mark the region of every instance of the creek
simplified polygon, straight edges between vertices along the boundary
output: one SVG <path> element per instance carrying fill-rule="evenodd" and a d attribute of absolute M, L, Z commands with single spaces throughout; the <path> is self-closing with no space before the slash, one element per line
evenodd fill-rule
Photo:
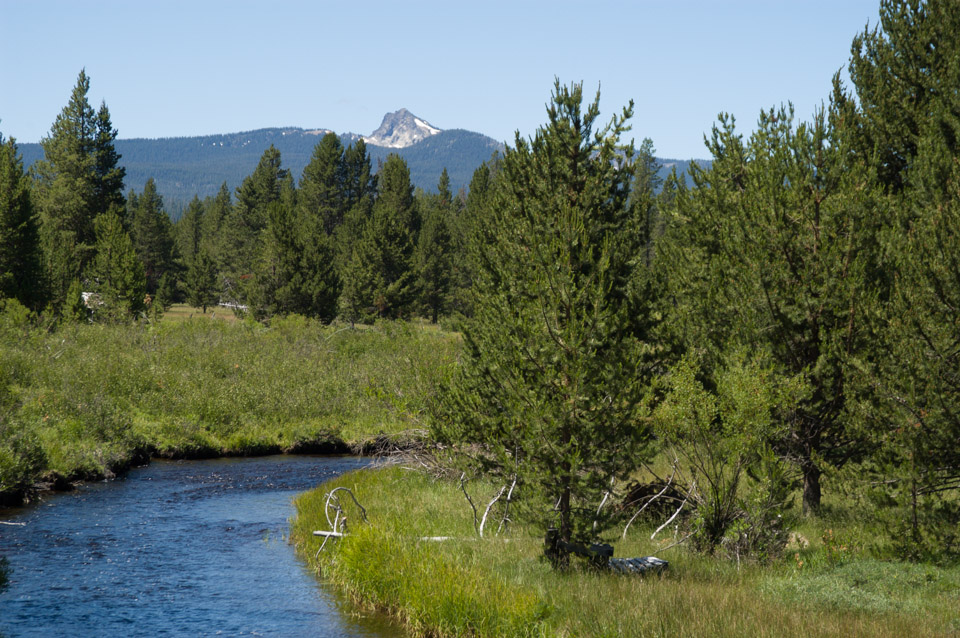
<path fill-rule="evenodd" d="M 118 638 L 133 636 L 289 636 L 398 637 L 403 632 L 379 617 L 360 613 L 316 578 L 297 557 L 287 539 L 293 496 L 337 475 L 364 466 L 369 460 L 347 457 L 278 456 L 249 459 L 223 459 L 208 461 L 155 461 L 116 480 L 84 485 L 75 491 L 50 495 L 27 508 L 0 511 L 0 520 L 17 525 L 0 524 L 0 555 L 7 558 L 11 567 L 9 587 L 0 594 L 0 634 L 6 638 L 64 636 Z"/>

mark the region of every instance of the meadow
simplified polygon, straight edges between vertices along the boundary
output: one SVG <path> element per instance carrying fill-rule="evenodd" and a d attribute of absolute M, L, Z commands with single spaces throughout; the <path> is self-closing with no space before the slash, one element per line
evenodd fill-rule
<path fill-rule="evenodd" d="M 53 328 L 38 325 L 36 318 L 10 309 L 0 314 L 0 499 L 15 503 L 40 484 L 67 488 L 71 482 L 110 477 L 153 456 L 176 458 L 359 451 L 380 439 L 422 429 L 420 417 L 434 379 L 456 355 L 458 336 L 425 324 L 385 323 L 361 328 L 321 323 L 294 316 L 272 321 L 269 326 L 249 321 L 222 320 L 181 311 L 159 321 L 124 324 L 63 324 Z"/>
<path fill-rule="evenodd" d="M 960 634 L 960 568 L 881 560 L 867 541 L 871 535 L 870 522 L 842 503 L 830 503 L 830 515 L 801 523 L 793 545 L 782 558 L 766 564 L 699 555 L 682 546 L 664 549 L 674 538 L 649 540 L 658 520 L 632 526 L 626 540 L 611 537 L 616 557 L 655 555 L 671 562 L 662 575 L 620 575 L 594 570 L 584 563 L 558 572 L 542 559 L 543 537 L 518 523 L 497 535 L 498 519 L 479 538 L 474 527 L 472 510 L 459 488 L 458 475 L 437 478 L 413 460 L 409 463 L 356 472 L 336 479 L 299 498 L 291 536 L 302 556 L 325 578 L 347 592 L 356 603 L 395 615 L 417 636 L 879 636 L 943 636 Z M 327 493 L 339 486 L 349 487 L 367 512 L 369 523 L 362 522 L 359 510 L 343 492 L 338 493 L 349 520 L 348 536 L 331 541 L 318 553 L 322 539 L 311 534 L 316 529 L 330 529 L 324 514 Z M 467 486 L 481 513 L 498 486 L 473 480 Z M 444 541 L 420 540 L 432 536 L 454 537 Z"/>

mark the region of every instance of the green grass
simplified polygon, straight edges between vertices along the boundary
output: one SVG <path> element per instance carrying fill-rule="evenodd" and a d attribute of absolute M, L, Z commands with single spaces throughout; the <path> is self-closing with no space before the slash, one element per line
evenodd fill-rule
<path fill-rule="evenodd" d="M 456 355 L 460 337 L 425 325 L 389 323 L 358 330 L 342 325 L 327 326 L 298 317 L 273 321 L 269 327 L 251 322 L 213 321 L 201 318 L 130 325 L 65 325 L 51 332 L 0 317 L 0 500 L 13 500 L 37 480 L 60 482 L 109 476 L 153 455 L 180 457 L 343 451 L 381 433 L 392 435 L 423 427 L 420 418 L 437 376 Z"/>
<path fill-rule="evenodd" d="M 208 307 L 205 314 L 201 308 L 192 307 L 186 304 L 173 304 L 170 308 L 163 313 L 163 321 L 183 321 L 193 319 L 199 319 L 222 320 L 230 323 L 234 323 L 240 321 L 232 309 L 221 306 L 214 306 Z"/>
<path fill-rule="evenodd" d="M 348 474 L 299 497 L 291 536 L 304 558 L 360 604 L 389 612 L 406 623 L 418 635 L 457 636 L 547 635 L 552 636 L 932 636 L 960 634 L 960 570 L 879 561 L 835 544 L 825 532 L 828 521 L 807 524 L 807 533 L 816 537 L 807 548 L 790 552 L 782 561 L 767 566 L 696 555 L 680 547 L 658 554 L 658 546 L 649 540 L 650 529 L 632 527 L 627 541 L 614 541 L 617 556 L 659 555 L 672 563 L 663 576 L 630 577 L 579 569 L 557 573 L 541 560 L 542 537 L 528 528 L 514 528 L 506 535 L 476 539 L 469 507 L 454 481 L 436 480 L 419 471 L 395 466 Z M 350 487 L 369 513 L 370 525 L 359 523 L 358 511 L 348 509 L 350 536 L 332 543 L 316 558 L 319 541 L 311 531 L 328 528 L 323 512 L 325 493 L 339 485 Z M 469 487 L 475 502 L 487 502 L 496 486 L 472 482 Z M 458 540 L 443 542 L 418 541 L 420 536 L 453 536 Z"/>

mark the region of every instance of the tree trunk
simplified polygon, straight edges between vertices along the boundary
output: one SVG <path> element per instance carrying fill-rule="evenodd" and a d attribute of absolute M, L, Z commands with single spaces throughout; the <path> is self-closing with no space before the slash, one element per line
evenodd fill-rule
<path fill-rule="evenodd" d="M 822 472 L 813 462 L 808 460 L 802 467 L 803 477 L 803 496 L 802 507 L 804 515 L 810 516 L 819 514 L 821 502 L 821 487 L 820 480 Z"/>

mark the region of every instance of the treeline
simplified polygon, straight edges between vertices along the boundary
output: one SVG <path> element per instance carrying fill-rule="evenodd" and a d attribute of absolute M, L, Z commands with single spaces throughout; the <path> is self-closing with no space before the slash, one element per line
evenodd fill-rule
<path fill-rule="evenodd" d="M 826 490 L 852 497 L 883 526 L 885 541 L 899 556 L 926 558 L 960 555 L 960 181 L 960 12 L 954 2 L 882 2 L 881 26 L 856 36 L 849 65 L 852 89 L 835 77 L 829 103 L 806 122 L 797 122 L 790 106 L 763 111 L 752 134 L 741 135 L 730 115 L 722 115 L 707 140 L 712 164 L 692 167 L 692 186 L 674 176 L 653 196 L 649 155 L 622 143 L 631 109 L 604 127 L 597 126 L 598 102 L 583 106 L 581 86 L 556 86 L 545 126 L 504 153 L 477 236 L 473 316 L 464 324 L 464 361 L 434 408 L 434 436 L 465 450 L 467 459 L 526 498 L 530 513 L 557 531 L 547 555 L 563 565 L 571 542 L 590 544 L 616 517 L 602 509 L 611 492 L 644 466 L 658 478 L 646 488 L 649 495 L 670 491 L 674 502 L 695 512 L 680 521 L 687 539 L 706 552 L 775 556 L 786 543 L 792 495 L 800 491 L 804 513 L 821 514 Z"/>
<path fill-rule="evenodd" d="M 314 148 L 321 137 L 314 132 L 296 128 L 286 129 L 271 128 L 232 134 L 158 139 L 117 139 L 114 144 L 126 173 L 125 183 L 128 189 L 142 190 L 148 179 L 153 178 L 172 218 L 177 219 L 195 194 L 203 198 L 216 195 L 222 183 L 226 181 L 232 192 L 255 167 L 263 151 L 272 144 L 281 152 L 285 166 L 298 178 L 311 157 Z M 433 191 L 443 167 L 447 167 L 453 191 L 457 191 L 467 186 L 475 169 L 503 145 L 481 134 L 460 130 L 446 130 L 409 147 L 398 149 L 367 145 L 374 167 L 391 153 L 400 154 L 407 162 L 415 188 Z M 41 144 L 24 143 L 19 145 L 26 167 L 44 157 Z M 358 135 L 342 134 L 339 139 L 346 147 L 358 139 Z"/>
<path fill-rule="evenodd" d="M 152 178 L 141 192 L 122 193 L 125 172 L 114 144 L 116 136 L 106 104 L 95 113 L 86 99 L 90 80 L 82 71 L 70 100 L 43 141 L 45 159 L 26 172 L 12 138 L 3 145 L 3 212 L 0 240 L 0 296 L 16 299 L 32 310 L 63 319 L 128 319 L 161 312 L 176 300 L 206 309 L 222 303 L 259 319 L 293 313 L 329 321 L 339 316 L 350 322 L 425 315 L 436 321 L 441 314 L 464 308 L 464 263 L 456 250 L 465 243 L 466 219 L 475 214 L 463 192 L 454 195 L 445 169 L 433 194 L 414 189 L 405 159 L 392 154 L 375 169 L 362 139 L 347 147 L 332 133 L 322 137 L 299 178 L 283 167 L 279 151 L 271 146 L 233 194 L 224 183 L 215 197 L 192 200 L 176 224 L 171 223 Z"/>

